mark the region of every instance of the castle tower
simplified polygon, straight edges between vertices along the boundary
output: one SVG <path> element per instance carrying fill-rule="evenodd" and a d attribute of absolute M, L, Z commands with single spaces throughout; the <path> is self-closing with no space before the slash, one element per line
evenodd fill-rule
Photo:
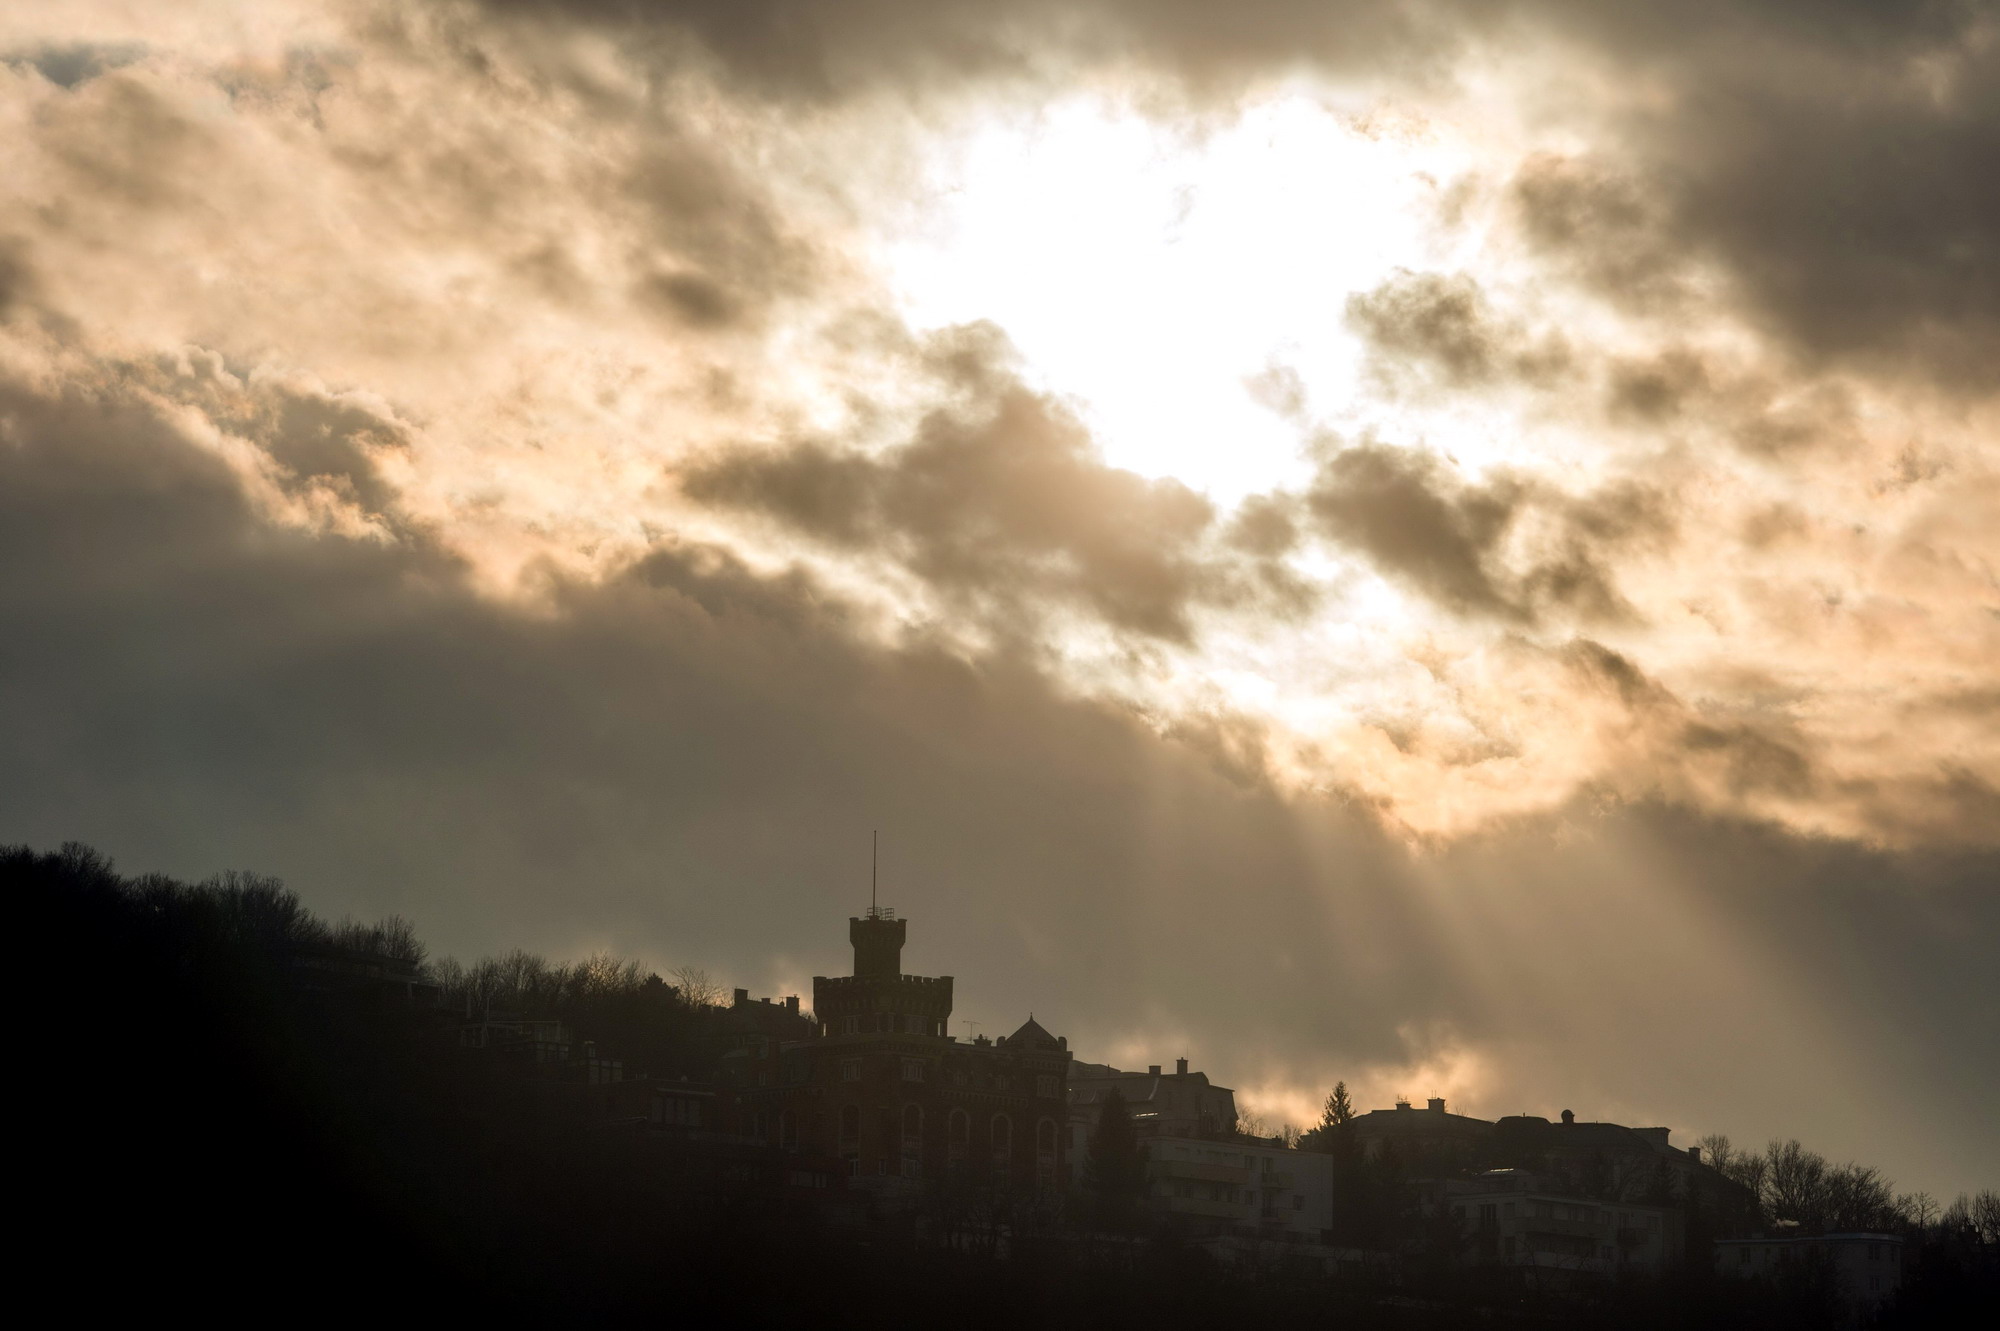
<path fill-rule="evenodd" d="M 858 977 L 894 979 L 901 975 L 900 955 L 905 941 L 907 921 L 895 918 L 893 909 L 871 906 L 866 917 L 851 917 L 849 933 L 854 952 L 853 975 Z"/>
<path fill-rule="evenodd" d="M 952 977 L 924 977 L 902 973 L 901 953 L 906 939 L 907 921 L 897 918 L 892 908 L 871 906 L 863 917 L 850 917 L 849 935 L 854 954 L 853 975 L 846 977 L 814 977 L 814 1010 L 825 1036 L 857 1036 L 895 1033 L 943 1038 L 947 1033 L 952 1004 Z"/>

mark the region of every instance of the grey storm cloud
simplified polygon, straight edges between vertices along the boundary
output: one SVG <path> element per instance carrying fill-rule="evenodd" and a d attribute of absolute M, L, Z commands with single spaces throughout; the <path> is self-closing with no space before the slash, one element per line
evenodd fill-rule
<path fill-rule="evenodd" d="M 1311 590 L 1276 563 L 1295 538 L 1275 498 L 1241 516 L 1221 544 L 1207 540 L 1217 518 L 1212 502 L 1173 479 L 1152 480 L 1102 463 L 1081 423 L 1058 402 L 1024 387 L 1014 375 L 997 329 L 973 327 L 934 337 L 925 355 L 938 373 L 964 387 L 960 402 L 928 412 L 903 443 L 873 454 L 836 441 L 731 451 L 696 464 L 678 477 L 683 492 L 700 503 L 758 511 L 820 541 L 856 550 L 891 553 L 931 586 L 985 608 L 994 623 L 1020 625 L 1039 603 L 1082 604 L 1107 623 L 1172 642 L 1192 641 L 1191 612 L 1202 605 L 1287 610 L 1309 601 Z"/>
<path fill-rule="evenodd" d="M 1321 532 L 1448 610 L 1529 624 L 1554 611 L 1589 621 L 1629 620 L 1633 610 L 1617 589 L 1612 557 L 1626 550 L 1658 544 L 1671 536 L 1676 521 L 1671 496 L 1640 481 L 1617 483 L 1585 496 L 1566 496 L 1535 480 L 1502 474 L 1477 483 L 1465 481 L 1432 453 L 1370 442 L 1329 445 L 1306 503 Z M 1525 529 L 1524 548 L 1513 552 L 1509 542 Z"/>

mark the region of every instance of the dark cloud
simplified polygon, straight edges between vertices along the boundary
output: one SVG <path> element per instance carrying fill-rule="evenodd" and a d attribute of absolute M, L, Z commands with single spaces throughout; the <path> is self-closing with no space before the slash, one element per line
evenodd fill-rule
<path fill-rule="evenodd" d="M 1130 62 L 1164 68 L 1195 90 L 1225 93 L 1275 70 L 1308 66 L 1356 70 L 1392 52 L 1421 67 L 1451 45 L 1453 28 L 1425 6 L 1378 0 L 1316 5 L 1302 0 L 1246 0 L 1224 12 L 1200 0 L 996 0 L 941 0 L 915 5 L 896 0 L 483 0 L 484 13 L 533 31 L 578 24 L 616 35 L 622 48 L 640 60 L 711 68 L 737 91 L 775 100 L 827 101 L 879 90 L 951 91 L 971 82 L 1028 78 L 1044 81 L 1088 67 Z"/>
<path fill-rule="evenodd" d="M 50 82 L 60 87 L 69 88 L 139 60 L 146 54 L 146 48 L 137 42 L 70 42 L 41 45 L 27 50 L 0 53 L 0 63 L 30 67 Z"/>
<path fill-rule="evenodd" d="M 1246 603 L 1297 608 L 1311 593 L 1278 562 L 1294 540 L 1282 502 L 1266 498 L 1241 514 L 1220 549 L 1207 540 L 1217 521 L 1211 502 L 1174 480 L 1151 480 L 1102 463 L 1084 427 L 1058 403 L 1021 385 L 1007 367 L 1004 347 L 991 330 L 963 329 L 934 341 L 925 353 L 936 374 L 968 390 L 961 401 L 926 414 L 905 443 L 875 454 L 838 442 L 807 442 L 779 449 L 740 450 L 709 460 L 680 476 L 682 492 L 699 502 L 762 512 L 819 541 L 896 560 L 934 587 L 976 608 L 988 621 L 1017 624 L 1038 604 L 1080 605 L 1114 626 L 1178 643 L 1191 640 L 1194 607 Z"/>
<path fill-rule="evenodd" d="M 1366 442 L 1333 448 L 1326 456 L 1306 501 L 1321 533 L 1368 558 L 1380 571 L 1449 611 L 1526 624 L 1554 612 L 1587 621 L 1622 621 L 1634 613 L 1616 587 L 1613 556 L 1657 545 L 1671 534 L 1675 522 L 1667 495 L 1640 482 L 1620 482 L 1583 497 L 1564 496 L 1539 481 L 1503 474 L 1481 483 L 1466 483 L 1431 453 Z"/>
<path fill-rule="evenodd" d="M 1523 327 L 1494 313 L 1480 285 L 1468 275 L 1401 272 L 1377 288 L 1348 298 L 1346 321 L 1367 339 L 1377 372 L 1393 386 L 1407 386 L 1412 380 L 1433 382 L 1454 389 L 1482 386 L 1502 379 L 1544 386 L 1564 372 L 1571 354 L 1558 337 L 1535 338 Z"/>

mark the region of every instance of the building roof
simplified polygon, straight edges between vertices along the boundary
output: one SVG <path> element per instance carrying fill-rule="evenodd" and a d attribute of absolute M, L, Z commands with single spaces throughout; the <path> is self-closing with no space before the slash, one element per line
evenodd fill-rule
<path fill-rule="evenodd" d="M 1063 1043 L 1049 1033 L 1031 1016 L 1026 1022 L 1005 1040 L 1009 1046 L 1021 1046 L 1031 1048 L 1059 1049 L 1064 1047 Z"/>

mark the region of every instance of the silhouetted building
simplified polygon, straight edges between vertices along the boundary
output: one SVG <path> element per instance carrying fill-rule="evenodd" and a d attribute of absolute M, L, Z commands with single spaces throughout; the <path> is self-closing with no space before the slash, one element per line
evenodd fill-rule
<path fill-rule="evenodd" d="M 1081 1179 L 1091 1153 L 1091 1146 L 1104 1100 L 1114 1088 L 1122 1098 L 1141 1142 L 1157 1137 L 1213 1137 L 1234 1132 L 1236 1113 L 1233 1090 L 1212 1084 L 1204 1073 L 1189 1070 L 1187 1058 L 1180 1058 L 1170 1075 L 1154 1064 L 1143 1072 L 1123 1071 L 1111 1066 L 1076 1062 L 1070 1068 L 1068 1102 L 1068 1153 L 1074 1178 Z"/>
<path fill-rule="evenodd" d="M 768 997 L 751 1000 L 747 989 L 735 989 L 730 1007 L 721 1010 L 721 1022 L 733 1045 L 722 1057 L 721 1079 L 732 1086 L 748 1088 L 776 1086 L 801 1080 L 802 1049 L 818 1035 L 818 1023 L 800 1011 L 798 996 L 787 996 L 777 1002 Z"/>
<path fill-rule="evenodd" d="M 1297 1244 L 1322 1244 L 1329 1240 L 1332 1223 L 1332 1156 L 1290 1149 L 1279 1140 L 1250 1137 L 1183 1137 L 1158 1136 L 1145 1143 L 1148 1203 L 1154 1211 L 1178 1218 L 1185 1229 L 1197 1234 L 1237 1234 Z"/>
<path fill-rule="evenodd" d="M 837 1156 L 856 1179 L 901 1180 L 954 1177 L 1020 1191 L 1058 1189 L 1068 1178 L 1063 1126 L 1066 1115 L 1067 1044 L 1030 1019 L 1009 1036 L 962 1043 L 948 1035 L 954 979 L 903 974 L 900 961 L 908 924 L 888 909 L 871 907 L 866 916 L 849 920 L 855 972 L 849 977 L 814 977 L 812 1035 L 796 1040 L 775 1040 L 754 1065 L 773 1063 L 769 1075 L 741 1087 L 743 1131 L 789 1151 Z"/>
<path fill-rule="evenodd" d="M 1432 1097 L 1422 1111 L 1399 1099 L 1393 1109 L 1372 1111 L 1355 1117 L 1348 1126 L 1365 1159 L 1378 1159 L 1388 1154 L 1406 1167 L 1421 1173 L 1444 1173 L 1471 1167 L 1481 1156 L 1495 1128 L 1491 1122 L 1447 1112 L 1445 1099 Z"/>
<path fill-rule="evenodd" d="M 1686 1197 L 1692 1176 L 1703 1168 L 1697 1154 L 1671 1147 L 1667 1127 L 1628 1127 L 1610 1123 L 1577 1121 L 1573 1112 L 1565 1110 L 1556 1124 L 1538 1116 L 1508 1116 L 1493 1124 L 1490 1160 L 1496 1164 L 1562 1176 L 1571 1188 L 1595 1198 L 1663 1203 Z"/>
<path fill-rule="evenodd" d="M 1831 1281 L 1850 1316 L 1857 1319 L 1874 1312 L 1900 1289 L 1903 1276 L 1904 1239 L 1892 1234 L 1858 1232 L 1810 1236 L 1797 1234 L 1756 1238 L 1716 1240 L 1713 1246 L 1714 1270 L 1721 1276 L 1775 1283 L 1787 1281 L 1787 1277 L 1811 1278 L 1815 1273 Z"/>
<path fill-rule="evenodd" d="M 1673 1207 L 1606 1201 L 1576 1193 L 1565 1180 L 1512 1169 L 1487 1171 L 1469 1179 L 1445 1181 L 1430 1204 L 1446 1206 L 1469 1237 L 1469 1252 L 1474 1261 L 1554 1272 L 1609 1274 L 1621 1272 L 1660 1273 L 1682 1260 L 1684 1240 L 1681 1212 Z"/>

